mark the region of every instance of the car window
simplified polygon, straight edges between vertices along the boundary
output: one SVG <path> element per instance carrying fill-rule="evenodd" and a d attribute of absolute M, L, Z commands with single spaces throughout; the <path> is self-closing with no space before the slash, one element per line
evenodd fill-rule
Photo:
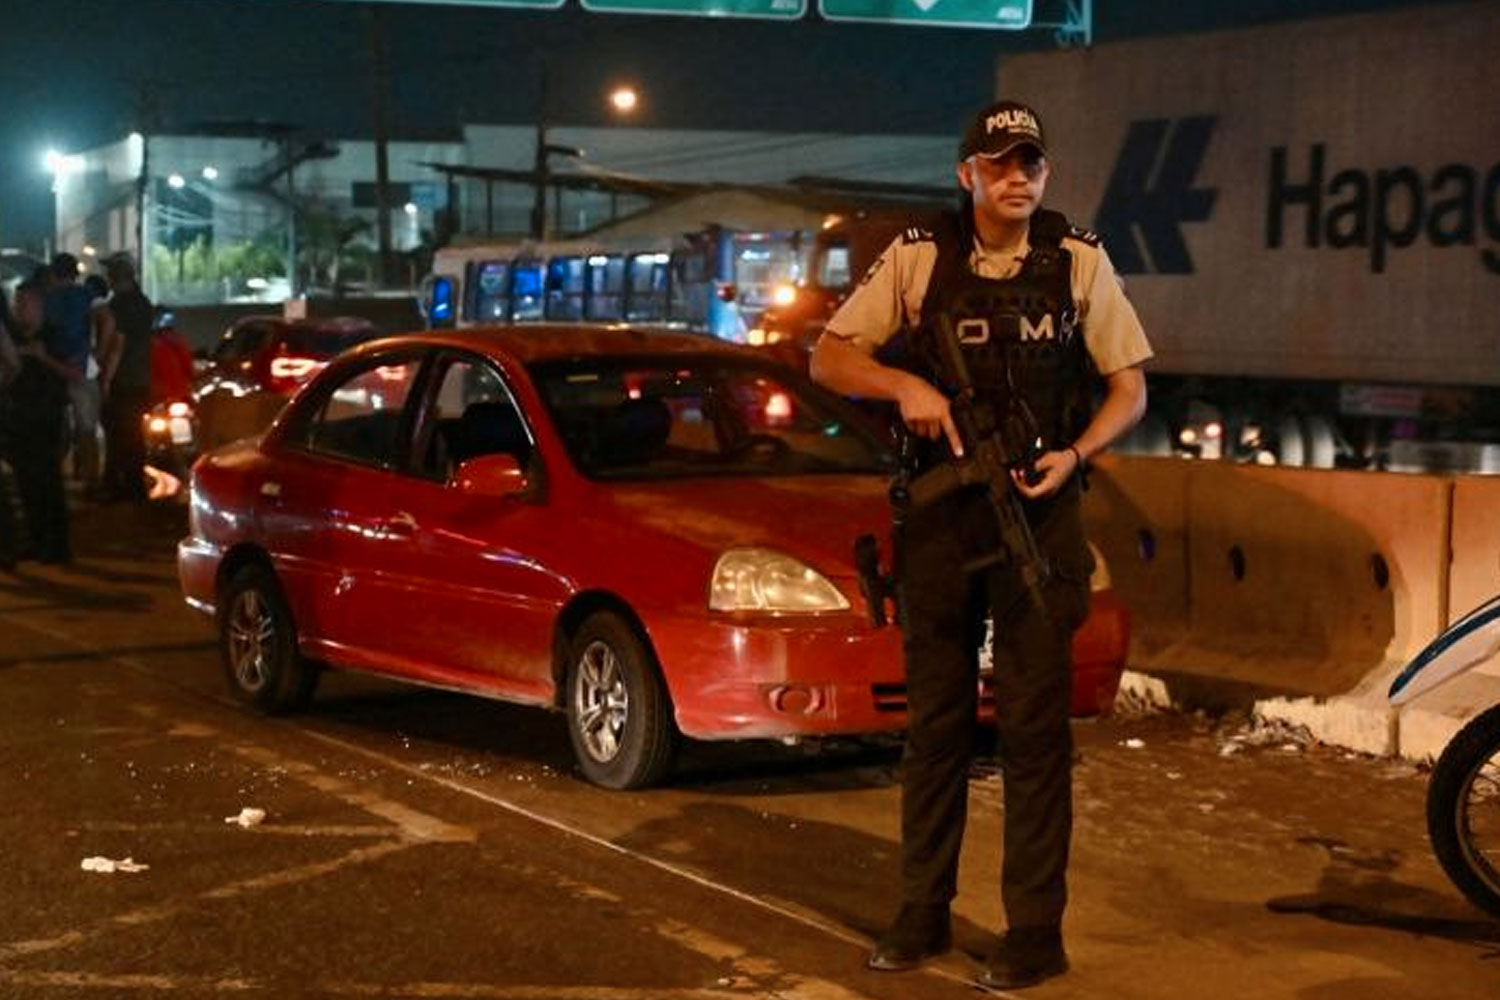
<path fill-rule="evenodd" d="M 305 423 L 289 432 L 289 439 L 312 451 L 388 468 L 399 468 L 405 464 L 407 435 L 404 431 L 403 412 L 420 367 L 419 358 L 383 363 L 371 362 L 346 374 L 336 385 L 321 390 L 322 401 L 305 419 Z"/>
<path fill-rule="evenodd" d="M 534 450 L 532 437 L 501 375 L 490 363 L 477 357 L 453 355 L 439 361 L 435 375 L 436 385 L 420 424 L 422 430 L 419 436 L 419 470 L 423 475 L 445 480 L 451 477 L 461 462 L 484 454 L 505 453 L 514 455 L 524 468 L 530 460 Z"/>
<path fill-rule="evenodd" d="M 530 371 L 576 466 L 586 475 L 597 478 L 678 478 L 705 475 L 785 475 L 819 473 L 879 473 L 889 470 L 889 451 L 845 403 L 790 370 L 721 357 L 673 358 L 658 361 L 635 359 L 592 359 L 539 363 Z"/>
<path fill-rule="evenodd" d="M 268 321 L 257 320 L 238 323 L 229 329 L 222 337 L 215 351 L 214 360 L 220 362 L 233 362 L 250 357 L 265 346 L 269 341 L 272 324 Z"/>

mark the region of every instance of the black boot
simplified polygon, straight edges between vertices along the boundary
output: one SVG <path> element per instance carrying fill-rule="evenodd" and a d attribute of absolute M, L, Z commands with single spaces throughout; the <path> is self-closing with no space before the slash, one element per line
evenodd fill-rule
<path fill-rule="evenodd" d="M 1019 989 L 1035 985 L 1047 979 L 1063 974 L 1069 967 L 1060 932 L 1058 928 L 1044 927 L 1040 928 L 1015 928 L 1002 936 L 977 979 L 979 986 L 997 989 Z"/>
<path fill-rule="evenodd" d="M 925 960 L 946 953 L 952 947 L 951 920 L 947 904 L 904 904 L 892 925 L 877 941 L 867 960 L 867 967 L 880 971 L 901 971 L 915 968 Z"/>

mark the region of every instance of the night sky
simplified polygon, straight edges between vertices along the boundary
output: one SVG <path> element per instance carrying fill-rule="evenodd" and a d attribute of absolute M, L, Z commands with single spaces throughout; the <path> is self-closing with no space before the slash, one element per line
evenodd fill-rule
<path fill-rule="evenodd" d="M 391 127 L 394 138 L 456 138 L 463 122 L 528 123 L 537 112 L 540 51 L 549 65 L 549 119 L 560 124 L 600 124 L 606 119 L 600 95 L 616 80 L 629 79 L 643 92 L 642 126 L 882 133 L 958 133 L 968 114 L 993 96 L 994 58 L 1004 52 L 1051 47 L 1051 31 L 1014 32 L 828 23 L 812 14 L 793 22 L 597 14 L 583 11 L 574 0 L 556 11 L 315 0 L 5 0 L 0 33 L 0 246 L 37 245 L 51 230 L 50 192 L 40 161 L 47 147 L 73 152 L 119 138 L 147 121 L 154 132 L 178 132 L 205 121 L 253 119 L 287 123 L 333 137 L 368 136 L 372 123 L 371 9 L 379 8 L 385 21 L 392 81 Z M 1436 4 L 1399 0 L 1095 0 L 1095 42 L 1271 22 L 1315 15 Z M 1037 19 L 1059 20 L 1063 0 L 1036 0 Z"/>

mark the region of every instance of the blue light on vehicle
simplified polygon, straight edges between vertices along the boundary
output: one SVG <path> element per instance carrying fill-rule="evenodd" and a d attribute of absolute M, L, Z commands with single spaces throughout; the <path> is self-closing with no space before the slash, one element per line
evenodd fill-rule
<path fill-rule="evenodd" d="M 433 327 L 451 326 L 454 318 L 454 285 L 452 280 L 446 277 L 438 277 L 432 282 L 429 317 Z"/>

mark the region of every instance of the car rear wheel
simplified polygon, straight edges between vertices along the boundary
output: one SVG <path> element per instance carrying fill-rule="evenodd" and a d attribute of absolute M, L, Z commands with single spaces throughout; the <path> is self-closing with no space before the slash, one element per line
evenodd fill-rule
<path fill-rule="evenodd" d="M 221 596 L 219 619 L 221 657 L 231 693 L 239 701 L 265 713 L 278 713 L 302 707 L 311 699 L 320 672 L 316 666 L 300 657 L 292 617 L 276 578 L 269 568 L 250 564 L 235 573 Z"/>
<path fill-rule="evenodd" d="M 599 613 L 588 618 L 579 629 L 570 648 L 566 685 L 568 726 L 575 754 L 584 775 L 595 784 L 616 789 L 640 788 L 658 782 L 671 767 L 677 740 L 669 696 L 653 657 L 628 624 L 615 614 Z"/>

